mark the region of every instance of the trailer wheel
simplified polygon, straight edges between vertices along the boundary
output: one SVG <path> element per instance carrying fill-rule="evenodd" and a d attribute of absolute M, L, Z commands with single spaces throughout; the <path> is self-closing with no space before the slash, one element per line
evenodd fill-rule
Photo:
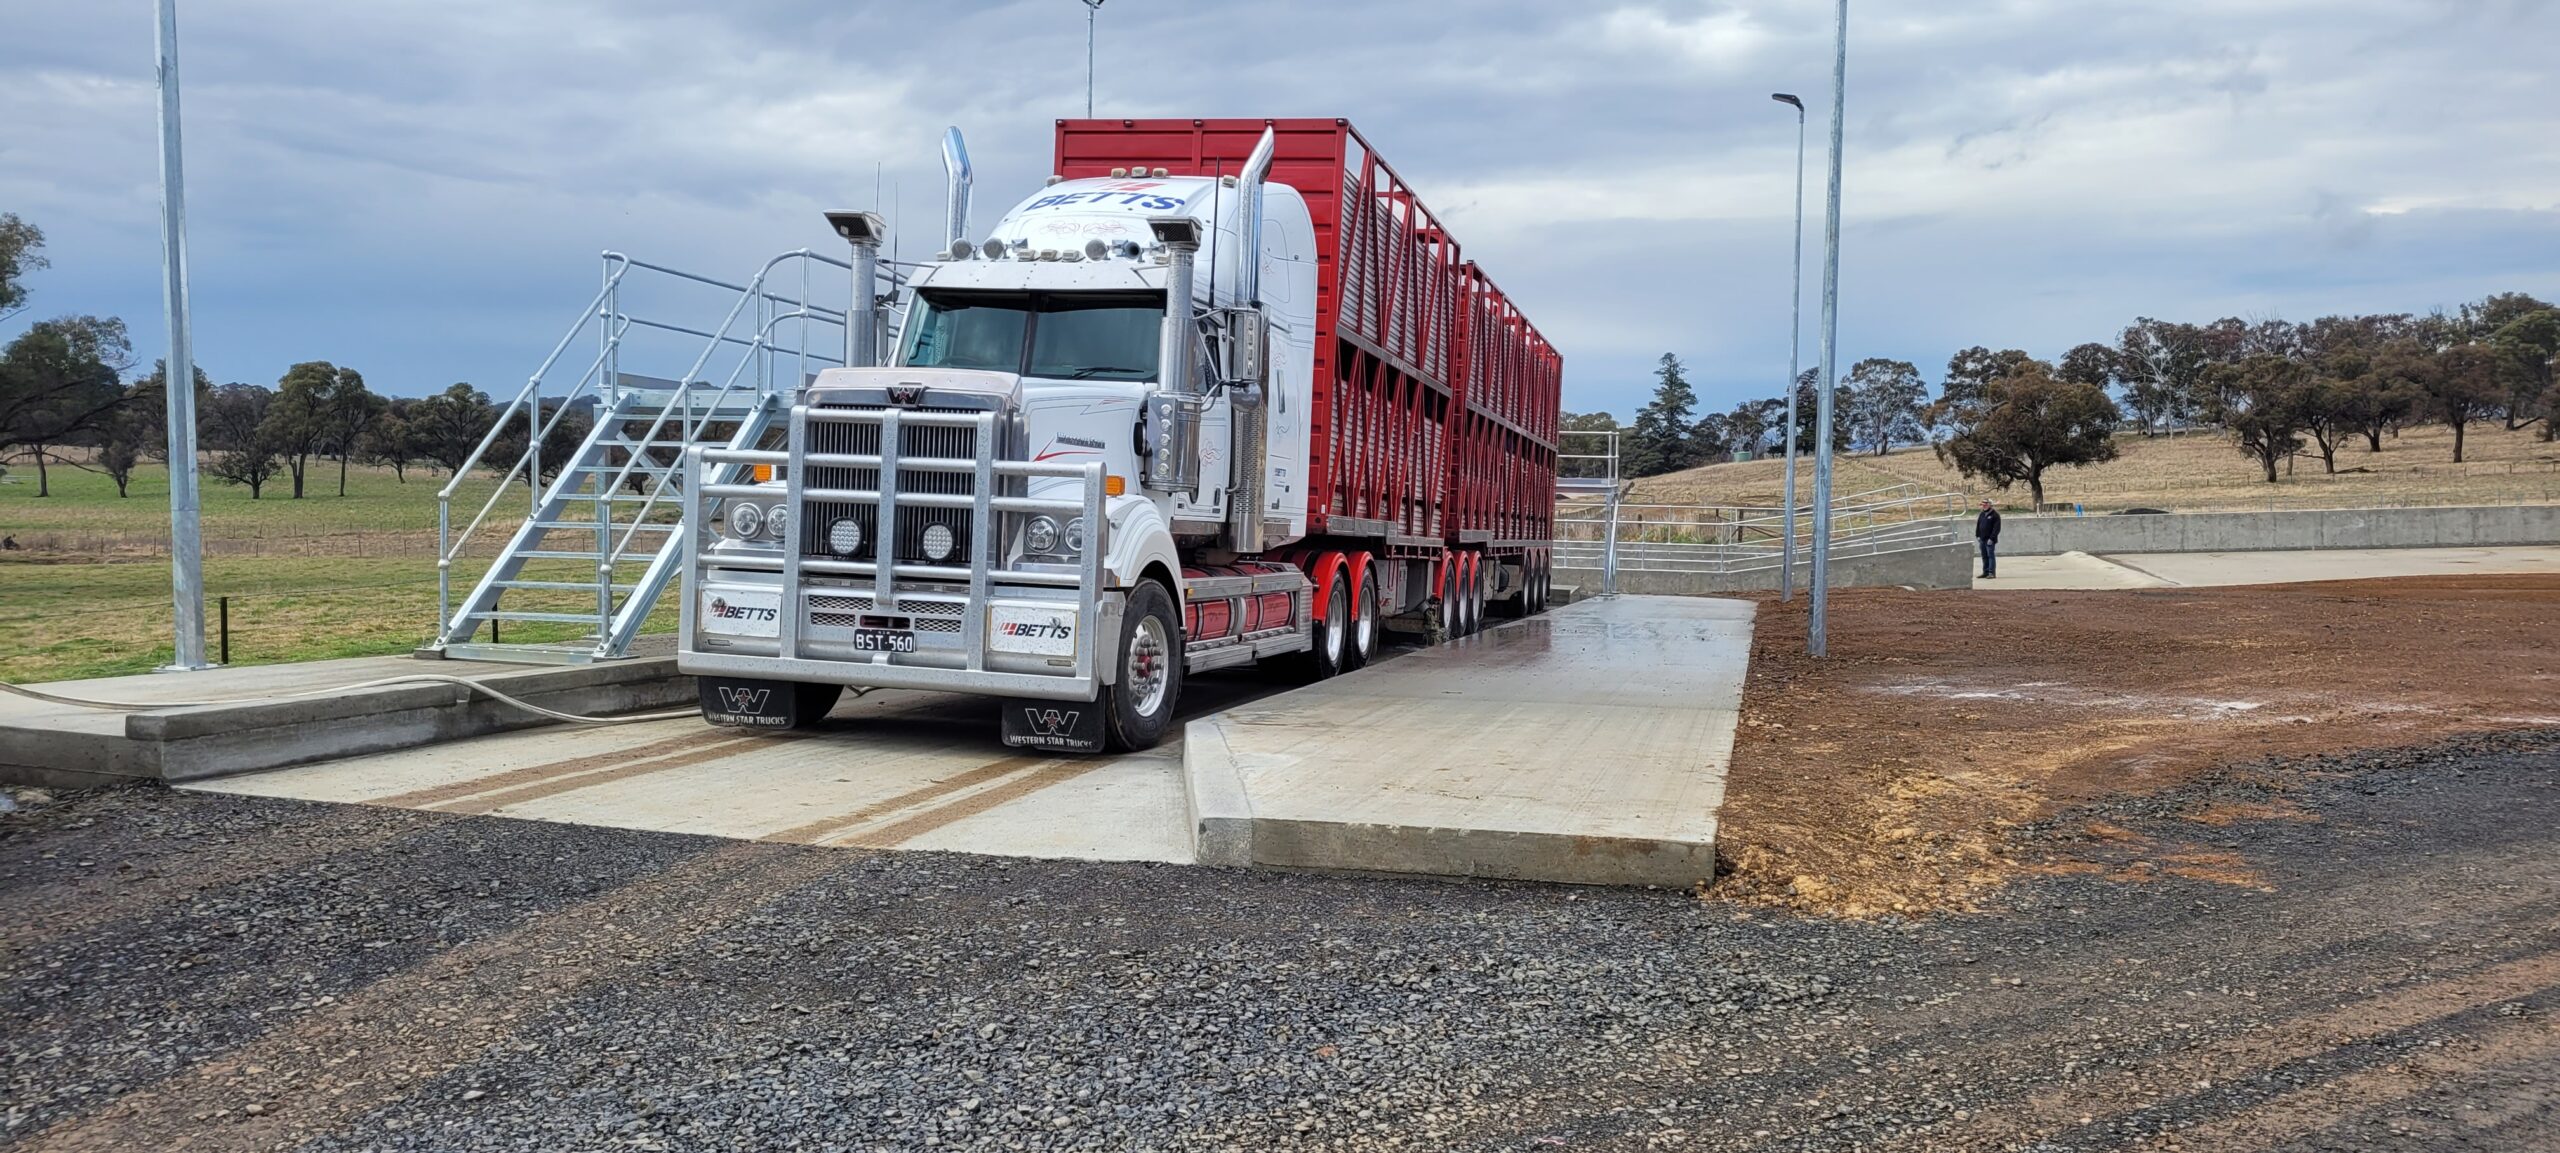
<path fill-rule="evenodd" d="M 1328 679 L 1357 667 L 1352 661 L 1354 625 L 1351 605 L 1353 595 L 1347 579 L 1336 578 L 1326 594 L 1323 619 L 1312 622 L 1312 647 L 1296 658 L 1293 668 L 1297 676 L 1309 682 Z"/>
<path fill-rule="evenodd" d="M 1377 656 L 1381 629 L 1376 572 L 1372 569 L 1363 572 L 1355 593 L 1351 614 L 1352 626 L 1349 632 L 1346 669 L 1365 667 Z"/>
<path fill-rule="evenodd" d="M 1150 578 L 1135 585 L 1124 608 L 1113 659 L 1118 662 L 1116 682 L 1104 688 L 1104 714 L 1108 746 L 1115 751 L 1138 751 L 1156 746 L 1169 730 L 1182 687 L 1184 654 L 1178 614 L 1165 587 Z"/>
<path fill-rule="evenodd" d="M 1455 606 L 1456 625 L 1452 636 L 1462 637 L 1474 634 L 1480 625 L 1479 581 L 1472 557 L 1461 553 L 1453 568 L 1454 587 L 1452 599 Z"/>

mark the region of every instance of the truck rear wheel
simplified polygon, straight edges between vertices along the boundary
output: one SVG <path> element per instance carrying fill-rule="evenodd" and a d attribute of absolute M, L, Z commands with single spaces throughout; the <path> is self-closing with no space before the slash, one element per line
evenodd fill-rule
<path fill-rule="evenodd" d="M 1312 647 L 1298 658 L 1294 668 L 1298 675 L 1309 681 L 1328 679 L 1357 667 L 1353 662 L 1353 637 L 1356 631 L 1352 606 L 1352 592 L 1346 577 L 1335 579 L 1325 595 L 1323 618 L 1312 623 Z"/>
<path fill-rule="evenodd" d="M 1117 681 L 1104 689 L 1108 746 L 1117 751 L 1138 751 L 1156 746 L 1169 730 L 1182 687 L 1183 643 L 1176 611 L 1169 593 L 1154 580 L 1140 582 L 1130 595 L 1122 615 L 1120 633 L 1112 658 L 1117 662 Z"/>
<path fill-rule="evenodd" d="M 1373 570 L 1363 572 L 1354 596 L 1347 649 L 1347 669 L 1363 668 L 1376 657 L 1380 641 L 1381 627 L 1377 577 Z"/>

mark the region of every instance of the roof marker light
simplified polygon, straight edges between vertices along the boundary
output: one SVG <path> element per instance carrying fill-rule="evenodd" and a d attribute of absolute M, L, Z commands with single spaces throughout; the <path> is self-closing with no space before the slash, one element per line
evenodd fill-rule
<path fill-rule="evenodd" d="M 1168 176 L 1168 169 L 1161 167 L 1157 167 L 1152 170 L 1152 175 L 1156 178 L 1164 178 Z"/>
<path fill-rule="evenodd" d="M 1124 167 L 1115 167 L 1110 170 L 1109 175 L 1113 178 L 1126 178 L 1129 174 L 1129 170 Z"/>

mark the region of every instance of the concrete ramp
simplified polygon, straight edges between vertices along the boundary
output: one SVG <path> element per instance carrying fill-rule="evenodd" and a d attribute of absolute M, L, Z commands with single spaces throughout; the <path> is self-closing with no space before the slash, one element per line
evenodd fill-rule
<path fill-rule="evenodd" d="M 1583 602 L 1190 723 L 1183 753 L 1196 860 L 1202 864 L 1510 878 L 1580 883 L 1686 886 L 1712 877 L 1716 825 L 1750 651 L 1754 604 L 1739 600 L 1628 596 Z"/>

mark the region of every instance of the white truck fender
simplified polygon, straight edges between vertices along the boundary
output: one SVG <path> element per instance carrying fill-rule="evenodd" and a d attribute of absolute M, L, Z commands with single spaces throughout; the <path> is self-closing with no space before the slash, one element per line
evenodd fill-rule
<path fill-rule="evenodd" d="M 1169 526 L 1160 509 L 1149 499 L 1133 496 L 1109 498 L 1106 513 L 1111 523 L 1105 563 L 1107 582 L 1113 588 L 1129 588 L 1138 582 L 1151 564 L 1158 565 L 1176 582 L 1171 591 L 1179 604 L 1182 567 Z"/>

